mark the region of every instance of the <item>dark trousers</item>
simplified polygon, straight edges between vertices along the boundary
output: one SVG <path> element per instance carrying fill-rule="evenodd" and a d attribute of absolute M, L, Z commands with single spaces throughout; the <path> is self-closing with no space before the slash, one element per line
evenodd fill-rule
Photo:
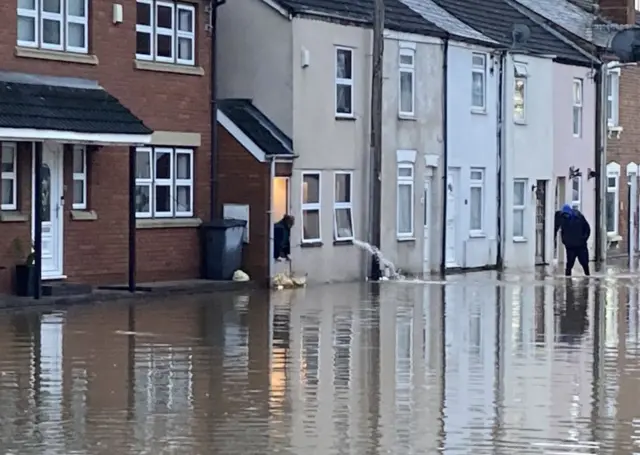
<path fill-rule="evenodd" d="M 589 255 L 587 246 L 580 247 L 566 247 L 566 263 L 565 276 L 571 276 L 573 267 L 577 258 L 583 269 L 586 276 L 590 276 L 589 265 Z"/>

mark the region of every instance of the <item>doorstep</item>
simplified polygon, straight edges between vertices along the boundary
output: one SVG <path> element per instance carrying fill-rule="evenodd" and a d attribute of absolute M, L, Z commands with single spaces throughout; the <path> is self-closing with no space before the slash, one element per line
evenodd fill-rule
<path fill-rule="evenodd" d="M 0 309 L 13 309 L 43 306 L 61 306 L 100 303 L 114 301 L 143 300 L 166 297 L 174 295 L 194 295 L 224 292 L 244 292 L 257 289 L 256 283 L 251 281 L 247 282 L 219 281 L 193 279 L 189 280 L 148 283 L 138 283 L 139 292 L 129 293 L 126 285 L 116 286 L 100 287 L 88 293 L 77 295 L 65 295 L 43 296 L 38 300 L 31 297 L 19 297 L 12 295 L 0 295 Z"/>

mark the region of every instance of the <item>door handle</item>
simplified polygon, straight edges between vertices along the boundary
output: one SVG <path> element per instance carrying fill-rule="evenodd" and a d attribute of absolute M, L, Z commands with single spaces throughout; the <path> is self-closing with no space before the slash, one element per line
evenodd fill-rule
<path fill-rule="evenodd" d="M 60 204 L 57 204 L 56 207 L 56 218 L 60 218 L 59 217 Z"/>

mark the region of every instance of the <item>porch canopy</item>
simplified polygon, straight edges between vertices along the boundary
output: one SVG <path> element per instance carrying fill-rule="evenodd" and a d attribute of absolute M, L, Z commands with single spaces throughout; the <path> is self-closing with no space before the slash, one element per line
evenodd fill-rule
<path fill-rule="evenodd" d="M 42 194 L 42 144 L 46 141 L 53 141 L 65 144 L 80 144 L 102 146 L 129 146 L 129 189 L 129 252 L 128 289 L 133 293 L 136 289 L 135 273 L 136 263 L 135 173 L 136 146 L 150 144 L 152 131 L 128 109 L 99 85 L 96 81 L 67 77 L 56 77 L 22 73 L 0 71 L 0 141 L 34 142 L 34 195 Z M 35 277 L 34 284 L 34 297 L 41 298 L 42 245 L 42 197 L 32 197 L 34 207 L 33 232 Z"/>

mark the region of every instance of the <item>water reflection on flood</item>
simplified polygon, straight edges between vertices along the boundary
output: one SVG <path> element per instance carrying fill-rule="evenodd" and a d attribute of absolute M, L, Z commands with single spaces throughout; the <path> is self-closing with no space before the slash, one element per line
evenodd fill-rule
<path fill-rule="evenodd" d="M 4 313 L 0 319 L 0 454 L 33 454 L 301 454 L 551 454 L 574 453 L 634 454 L 640 442 L 640 314 L 637 285 L 606 278 L 601 283 L 535 283 L 515 278 L 500 284 L 475 277 L 472 283 L 465 277 L 454 277 L 446 286 L 386 283 L 378 289 L 360 285 L 340 285 L 269 295 L 194 297 L 137 305 L 113 304 L 39 313 Z"/>

